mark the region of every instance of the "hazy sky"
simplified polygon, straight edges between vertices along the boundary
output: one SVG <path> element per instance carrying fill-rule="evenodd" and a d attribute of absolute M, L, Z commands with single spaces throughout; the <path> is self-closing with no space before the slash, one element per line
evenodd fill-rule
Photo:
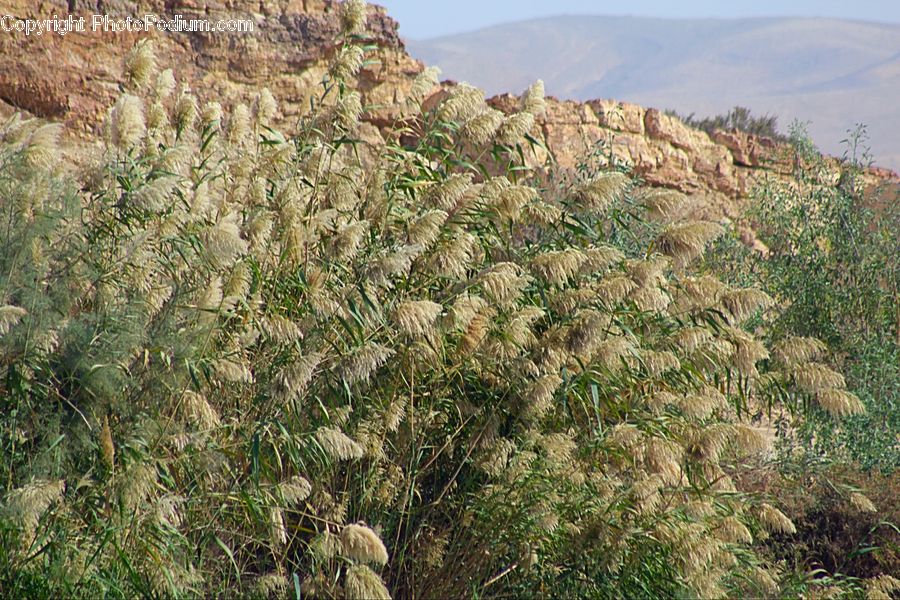
<path fill-rule="evenodd" d="M 405 38 L 420 39 L 473 30 L 501 23 L 562 14 L 584 14 L 649 16 L 667 18 L 726 18 L 768 16 L 817 16 L 900 23 L 900 0 L 643 0 L 631 0 L 626 6 L 620 1 L 598 0 L 370 0 L 387 7 L 390 15 L 400 22 L 400 34 Z"/>

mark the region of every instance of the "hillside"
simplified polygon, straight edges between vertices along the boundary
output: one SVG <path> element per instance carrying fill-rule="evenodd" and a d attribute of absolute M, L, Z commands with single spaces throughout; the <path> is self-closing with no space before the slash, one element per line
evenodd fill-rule
<path fill-rule="evenodd" d="M 868 211 L 870 186 L 898 182 L 892 173 L 824 156 L 803 140 L 790 144 L 736 130 L 702 132 L 659 110 L 617 100 L 563 101 L 545 97 L 544 82 L 489 98 L 477 87 L 445 80 L 408 55 L 390 15 L 360 0 L 50 0 L 0 0 L 0 13 L 39 18 L 72 11 L 120 19 L 152 11 L 185 19 L 250 20 L 254 30 L 243 35 L 169 31 L 0 37 L 0 485 L 0 598 L 209 598 L 367 600 L 443 598 L 889 598 L 900 590 L 896 494 L 900 486 L 900 310 L 897 204 L 886 188 Z"/>
<path fill-rule="evenodd" d="M 785 130 L 794 119 L 809 123 L 809 133 L 825 152 L 841 155 L 841 141 L 856 123 L 867 124 L 877 165 L 900 169 L 900 120 L 893 99 L 900 95 L 900 26 L 828 19 L 795 18 L 718 20 L 669 20 L 644 18 L 567 16 L 513 23 L 436 39 L 406 42 L 412 56 L 438 66 L 449 79 L 468 81 L 493 93 L 522 90 L 536 78 L 544 79 L 549 94 L 568 99 L 611 98 L 702 117 L 722 113 L 736 105 L 749 106 L 756 114 L 774 113 Z"/>

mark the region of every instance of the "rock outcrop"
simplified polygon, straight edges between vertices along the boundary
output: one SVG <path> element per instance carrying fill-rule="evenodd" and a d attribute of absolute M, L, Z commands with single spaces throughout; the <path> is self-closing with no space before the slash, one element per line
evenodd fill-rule
<path fill-rule="evenodd" d="M 250 100 L 261 87 L 268 87 L 280 102 L 281 125 L 288 130 L 305 111 L 325 71 L 339 28 L 339 1 L 329 0 L 0 0 L 0 14 L 33 19 L 73 16 L 109 15 L 113 19 L 156 14 L 165 19 L 252 19 L 253 33 L 121 32 L 92 31 L 24 36 L 22 32 L 0 33 L 0 117 L 18 109 L 42 118 L 64 121 L 70 130 L 84 139 L 96 138 L 106 111 L 121 91 L 123 56 L 140 37 L 153 37 L 160 63 L 174 68 L 178 81 L 187 82 L 200 99 L 213 98 L 227 105 Z M 657 110 L 611 100 L 596 100 L 585 103 L 550 100 L 535 129 L 561 167 L 572 167 L 584 152 L 598 148 L 612 160 L 629 165 L 650 184 L 675 188 L 702 199 L 700 212 L 710 218 L 737 217 L 752 186 L 762 178 L 789 175 L 794 160 L 787 148 L 772 141 L 738 132 L 717 132 L 711 136 Z M 359 78 L 368 122 L 362 138 L 377 143 L 379 130 L 402 116 L 402 104 L 413 79 L 424 67 L 407 54 L 397 32 L 397 25 L 381 7 L 369 6 L 367 36 L 374 49 Z M 492 105 L 507 111 L 515 109 L 517 98 L 506 95 L 491 99 Z M 887 171 L 872 174 L 897 178 Z"/>
<path fill-rule="evenodd" d="M 303 113 L 323 74 L 328 57 L 334 52 L 334 40 L 340 29 L 337 0 L 138 0 L 0 0 L 0 15 L 12 15 L 19 19 L 46 19 L 71 15 L 85 18 L 86 31 L 61 35 L 51 32 L 27 36 L 21 31 L 0 34 L 0 99 L 7 104 L 6 112 L 17 108 L 43 118 L 65 121 L 71 129 L 88 134 L 97 132 L 108 106 L 116 99 L 123 81 L 122 64 L 125 53 L 140 37 L 152 37 L 160 64 L 172 67 L 178 80 L 187 83 L 199 97 L 213 97 L 225 104 L 246 100 L 263 87 L 268 87 L 279 101 L 284 121 Z M 381 7 L 369 6 L 367 25 L 368 42 L 376 46 L 372 58 L 377 63 L 363 68 L 360 82 L 368 104 L 383 106 L 377 116 L 389 115 L 397 93 L 423 67 L 406 54 L 397 32 L 397 25 Z M 168 21 L 178 16 L 185 21 L 241 19 L 253 21 L 252 33 L 141 31 L 90 31 L 90 21 L 93 14 L 107 15 L 112 19 L 141 19 L 150 13 Z"/>

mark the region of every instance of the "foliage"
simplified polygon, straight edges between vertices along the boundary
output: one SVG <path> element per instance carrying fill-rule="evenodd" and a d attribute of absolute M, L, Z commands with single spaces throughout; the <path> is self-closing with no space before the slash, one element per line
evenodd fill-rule
<path fill-rule="evenodd" d="M 734 283 L 760 286 L 784 306 L 766 327 L 774 340 L 791 336 L 812 336 L 822 340 L 832 349 L 830 359 L 845 374 L 849 388 L 865 403 L 866 412 L 839 422 L 814 411 L 798 431 L 800 441 L 816 456 L 823 456 L 834 462 L 856 462 L 865 469 L 878 468 L 890 474 L 900 465 L 900 273 L 900 256 L 896 250 L 900 233 L 900 209 L 896 201 L 897 188 L 878 189 L 865 181 L 864 129 L 849 137 L 849 154 L 839 166 L 822 159 L 800 129 L 796 133 L 797 168 L 791 181 L 771 180 L 757 190 L 748 217 L 768 251 L 764 257 L 741 246 L 735 239 L 723 238 L 707 256 L 707 265 Z"/>
<path fill-rule="evenodd" d="M 420 110 L 435 81 L 426 70 L 407 102 L 409 115 L 375 152 L 355 138 L 362 108 L 353 78 L 363 61 L 359 2 L 347 2 L 342 39 L 320 95 L 291 139 L 271 127 L 278 106 L 268 91 L 226 116 L 216 102 L 200 107 L 185 87 L 173 96 L 171 71 L 156 74 L 150 45 L 137 45 L 126 63 L 130 85 L 109 113 L 105 156 L 83 176 L 56 162 L 55 131 L 15 120 L 2 129 L 0 336 L 4 500 L 0 531 L 0 589 L 11 594 L 75 597 L 253 595 L 348 597 L 702 596 L 778 594 L 779 572 L 755 554 L 750 541 L 771 531 L 790 536 L 795 526 L 763 495 L 735 489 L 732 478 L 767 447 L 765 434 L 748 422 L 779 391 L 788 401 L 823 399 L 828 392 L 852 404 L 838 374 L 792 353 L 759 374 L 768 350 L 742 327 L 771 303 L 764 293 L 690 275 L 690 264 L 721 231 L 714 223 L 673 223 L 667 217 L 679 196 L 643 190 L 620 171 L 549 174 L 526 168 L 523 158 L 537 143 L 528 133 L 544 102 L 541 85 L 525 92 L 521 112 L 507 116 L 488 109 L 479 90 L 458 85 L 431 111 Z M 643 223 L 623 245 L 623 224 Z"/>
<path fill-rule="evenodd" d="M 730 131 L 735 130 L 754 135 L 771 138 L 778 141 L 788 141 L 789 137 L 780 132 L 778 128 L 777 116 L 768 114 L 761 116 L 754 116 L 749 108 L 736 106 L 726 113 L 710 117 L 697 118 L 694 113 L 684 116 L 672 111 L 666 113 L 677 117 L 688 125 L 711 134 L 718 130 Z"/>

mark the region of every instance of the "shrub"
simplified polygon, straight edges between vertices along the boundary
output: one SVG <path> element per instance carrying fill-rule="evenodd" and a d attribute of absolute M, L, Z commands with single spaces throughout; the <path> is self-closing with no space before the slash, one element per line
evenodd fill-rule
<path fill-rule="evenodd" d="M 789 141 L 790 137 L 780 132 L 778 128 L 777 116 L 768 114 L 761 116 L 756 116 L 752 114 L 751 110 L 745 107 L 736 106 L 727 113 L 711 117 L 697 118 L 694 113 L 683 116 L 674 111 L 666 111 L 667 113 L 677 117 L 690 126 L 710 134 L 718 130 L 730 131 L 735 130 L 754 135 L 771 138 L 778 141 L 785 142 Z"/>
<path fill-rule="evenodd" d="M 890 475 L 900 463 L 900 447 L 896 444 L 900 429 L 900 316 L 900 261 L 897 254 L 897 241 L 900 237 L 900 216 L 896 201 L 896 188 L 881 189 L 865 182 L 864 155 L 855 155 L 864 144 L 864 129 L 850 137 L 851 153 L 838 168 L 824 160 L 800 131 L 795 132 L 796 171 L 792 180 L 771 180 L 757 190 L 748 217 L 761 241 L 769 248 L 766 257 L 747 250 L 733 237 L 723 237 L 708 257 L 707 266 L 735 284 L 756 285 L 769 292 L 782 307 L 766 326 L 771 340 L 810 336 L 824 341 L 830 352 L 821 347 L 823 356 L 846 375 L 848 387 L 862 400 L 867 412 L 837 422 L 821 411 L 810 412 L 799 430 L 800 438 L 814 454 L 834 462 L 855 462 L 865 469 L 878 468 Z"/>

